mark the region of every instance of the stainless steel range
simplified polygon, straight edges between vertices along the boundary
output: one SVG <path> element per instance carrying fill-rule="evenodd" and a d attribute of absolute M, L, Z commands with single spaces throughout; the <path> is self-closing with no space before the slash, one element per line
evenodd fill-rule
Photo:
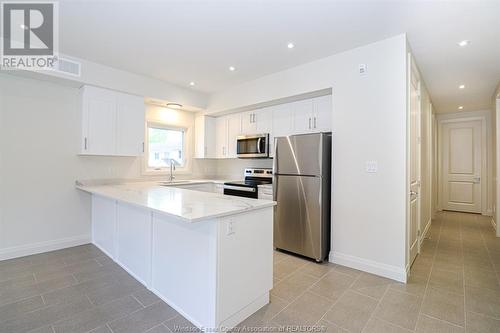
<path fill-rule="evenodd" d="M 244 181 L 228 182 L 224 183 L 224 194 L 229 195 L 252 198 L 258 198 L 258 185 L 271 184 L 272 182 L 273 173 L 271 168 L 246 168 L 244 172 Z"/>

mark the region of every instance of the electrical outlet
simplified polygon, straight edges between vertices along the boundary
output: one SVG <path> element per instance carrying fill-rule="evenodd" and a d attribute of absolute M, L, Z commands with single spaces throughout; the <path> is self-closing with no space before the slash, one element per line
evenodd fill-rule
<path fill-rule="evenodd" d="M 358 66 L 358 70 L 360 75 L 363 76 L 367 74 L 367 65 L 365 64 L 359 64 Z"/>
<path fill-rule="evenodd" d="M 226 233 L 227 235 L 231 235 L 235 233 L 234 230 L 234 228 L 233 221 L 229 221 L 227 224 L 227 229 Z"/>
<path fill-rule="evenodd" d="M 366 161 L 365 168 L 366 172 L 369 173 L 377 173 L 378 171 L 378 165 L 377 161 Z"/>

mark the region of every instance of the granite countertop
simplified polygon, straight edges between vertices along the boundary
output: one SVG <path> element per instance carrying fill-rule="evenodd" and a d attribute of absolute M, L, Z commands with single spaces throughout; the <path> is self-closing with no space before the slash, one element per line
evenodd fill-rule
<path fill-rule="evenodd" d="M 163 214 L 189 222 L 197 222 L 214 218 L 228 216 L 262 208 L 271 207 L 276 204 L 274 201 L 239 197 L 207 192 L 198 191 L 174 187 L 176 186 L 192 184 L 213 183 L 223 183 L 225 180 L 187 180 L 185 181 L 178 181 L 167 186 L 160 185 L 161 182 L 137 182 L 110 184 L 98 184 L 90 182 L 77 182 L 76 187 L 83 191 L 141 207 Z"/>

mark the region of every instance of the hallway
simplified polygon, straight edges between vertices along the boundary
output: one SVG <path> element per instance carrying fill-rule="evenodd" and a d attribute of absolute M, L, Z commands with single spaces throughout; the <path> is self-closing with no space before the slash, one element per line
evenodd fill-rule
<path fill-rule="evenodd" d="M 496 238 L 489 217 L 479 215 L 450 212 L 443 212 L 438 214 L 433 222 L 429 235 L 422 245 L 422 251 L 412 267 L 412 275 L 407 286 L 401 287 L 411 292 L 424 295 L 418 327 L 424 332 L 433 331 L 434 326 L 437 332 L 445 331 L 436 328 L 440 327 L 445 328 L 447 324 L 429 319 L 431 317 L 443 320 L 466 328 L 468 332 L 500 332 L 500 238 Z M 457 328 L 457 332 L 463 331 Z"/>

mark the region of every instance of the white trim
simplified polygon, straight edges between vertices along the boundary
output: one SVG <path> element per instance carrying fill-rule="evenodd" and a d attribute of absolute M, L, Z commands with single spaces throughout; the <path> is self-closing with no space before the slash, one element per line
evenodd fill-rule
<path fill-rule="evenodd" d="M 0 260 L 4 260 L 16 258 L 45 252 L 52 251 L 75 246 L 91 243 L 91 235 L 89 234 L 82 235 L 71 237 L 53 240 L 48 241 L 40 242 L 0 249 Z"/>
<path fill-rule="evenodd" d="M 406 283 L 407 279 L 407 269 L 403 267 L 399 267 L 382 263 L 367 259 L 349 255 L 337 252 L 331 251 L 329 255 L 329 262 L 356 269 L 395 280 L 401 282 Z"/>
<path fill-rule="evenodd" d="M 422 242 L 425 238 L 428 232 L 430 231 L 430 227 L 432 223 L 432 218 L 430 218 L 426 224 L 426 225 L 423 232 L 421 234 L 421 240 Z"/>

